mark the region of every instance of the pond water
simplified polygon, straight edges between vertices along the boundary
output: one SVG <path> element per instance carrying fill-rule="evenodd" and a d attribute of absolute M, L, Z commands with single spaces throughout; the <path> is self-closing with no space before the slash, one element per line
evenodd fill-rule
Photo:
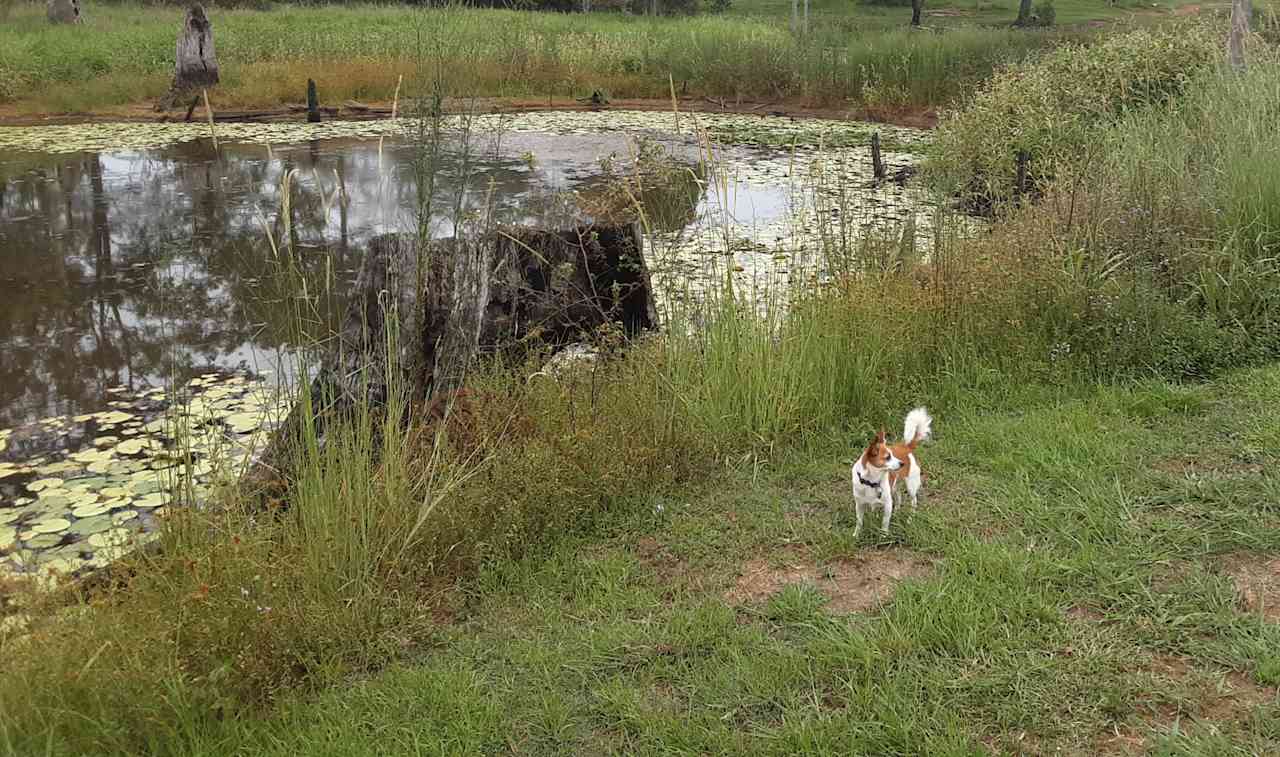
<path fill-rule="evenodd" d="M 423 151 L 406 125 L 386 121 L 319 125 L 218 125 L 216 146 L 207 125 L 109 125 L 0 129 L 0 571 L 33 566 L 32 553 L 48 553 L 65 570 L 96 564 L 133 533 L 150 529 L 172 481 L 155 475 L 177 466 L 165 420 L 180 399 L 186 419 L 213 419 L 198 446 L 202 480 L 212 474 L 214 457 L 240 460 L 277 405 L 265 376 L 281 367 L 298 335 L 298 289 L 305 286 L 310 324 L 318 335 L 340 314 L 370 235 L 416 228 Z M 870 190 L 867 125 L 748 117 L 637 113 L 553 113 L 485 117 L 468 124 L 468 139 L 448 138 L 435 172 L 431 233 L 446 237 L 469 224 L 518 223 L 564 226 L 599 214 L 616 198 L 610 189 L 634 167 L 636 154 L 661 155 L 669 176 L 683 177 L 644 201 L 650 228 L 645 247 L 662 307 L 694 298 L 726 271 L 757 290 L 820 273 L 833 236 L 876 234 L 930 238 L 929 215 L 917 212 L 919 197 L 893 184 Z M 876 127 L 885 134 L 890 170 L 912 163 L 919 132 Z M 219 451 L 219 438 L 240 446 L 233 455 Z M 293 278 L 283 276 L 285 257 L 294 262 Z"/>

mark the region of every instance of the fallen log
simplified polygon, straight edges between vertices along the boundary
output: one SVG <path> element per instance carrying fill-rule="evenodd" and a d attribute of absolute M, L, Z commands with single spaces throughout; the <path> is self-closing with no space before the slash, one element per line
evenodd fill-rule
<path fill-rule="evenodd" d="M 482 356 L 518 357 L 532 349 L 555 348 L 587 340 L 601 327 L 616 323 L 628 336 L 657 327 L 656 311 L 638 225 L 590 226 L 554 231 L 518 227 L 502 228 L 473 239 L 433 240 L 423 247 L 410 235 L 384 235 L 371 240 L 334 346 L 323 360 L 309 387 L 310 403 L 297 402 L 241 482 L 247 490 L 274 496 L 287 483 L 290 466 L 309 421 L 321 442 L 328 425 L 363 406 L 376 413 L 384 409 L 396 387 L 403 387 L 414 404 L 449 396 L 461 388 L 470 366 Z"/>

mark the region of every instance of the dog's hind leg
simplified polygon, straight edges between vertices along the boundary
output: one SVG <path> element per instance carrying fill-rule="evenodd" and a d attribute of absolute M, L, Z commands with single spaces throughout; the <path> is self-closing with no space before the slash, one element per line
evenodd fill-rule
<path fill-rule="evenodd" d="M 913 513 L 918 505 L 918 494 L 921 487 L 922 477 L 919 465 L 913 455 L 909 457 L 910 470 L 906 480 L 907 489 L 911 499 L 911 504 Z"/>

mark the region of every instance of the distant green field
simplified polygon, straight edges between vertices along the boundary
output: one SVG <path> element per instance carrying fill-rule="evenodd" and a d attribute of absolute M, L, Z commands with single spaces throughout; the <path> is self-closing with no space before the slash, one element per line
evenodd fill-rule
<path fill-rule="evenodd" d="M 1138 0 L 1120 0 L 1114 3 L 1103 0 L 1057 0 L 1054 4 L 1058 24 L 1073 24 L 1091 21 L 1123 19 L 1137 15 L 1159 15 L 1171 13 L 1192 3 L 1182 0 L 1163 0 L 1159 2 L 1142 2 Z M 925 1 L 925 23 L 931 26 L 965 24 L 995 24 L 1012 22 L 1017 16 L 1018 0 L 947 0 L 943 2 Z M 905 23 L 910 17 L 910 0 L 896 0 L 894 5 L 865 3 L 854 0 L 811 0 L 810 5 L 811 19 L 820 17 L 826 20 L 837 18 L 889 24 Z M 790 17 L 792 6 L 791 0 L 734 0 L 730 15 L 766 17 Z M 1220 3 L 1202 3 L 1202 7 L 1211 7 Z M 804 0 L 797 0 L 802 8 Z"/>
<path fill-rule="evenodd" d="M 1058 41 L 1064 32 L 1008 29 L 1014 10 L 989 4 L 928 7 L 928 31 L 908 31 L 909 9 L 824 0 L 811 6 L 810 34 L 801 38 L 789 32 L 790 3 L 773 0 L 743 0 L 726 16 L 657 19 L 609 14 L 566 14 L 454 9 L 417 10 L 401 6 L 279 6 L 273 11 L 211 10 L 223 81 L 212 97 L 216 106 L 266 106 L 302 100 L 306 78 L 316 78 L 326 99 L 390 99 L 400 75 L 410 80 L 433 64 L 448 72 L 453 94 L 472 96 L 565 98 L 602 90 L 615 97 L 667 97 L 672 79 L 685 94 L 735 98 L 800 99 L 816 104 L 868 105 L 882 109 L 931 107 L 948 102 L 1000 64 Z M 26 112 L 69 113 L 143 102 L 157 99 L 168 86 L 180 9 L 130 5 L 88 6 L 84 26 L 55 28 L 46 24 L 42 5 L 18 5 L 0 29 L 0 100 Z M 1095 0 L 1068 0 L 1058 6 L 1059 23 L 1133 16 L 1133 10 Z"/>

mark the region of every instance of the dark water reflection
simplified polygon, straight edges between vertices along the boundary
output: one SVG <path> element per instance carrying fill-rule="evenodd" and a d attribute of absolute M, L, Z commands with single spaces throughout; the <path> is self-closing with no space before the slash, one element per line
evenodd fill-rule
<path fill-rule="evenodd" d="M 413 228 L 417 198 L 413 148 L 403 143 L 333 140 L 268 151 L 264 146 L 223 145 L 218 154 L 204 141 L 139 152 L 45 156 L 0 154 L 0 429 L 46 416 L 99 410 L 111 398 L 106 389 L 122 384 L 133 393 L 211 368 L 272 370 L 290 341 L 290 307 L 302 290 L 327 293 L 310 300 L 318 330 L 335 316 L 358 268 L 361 246 L 372 234 Z M 465 202 L 472 215 L 491 205 L 498 220 L 562 222 L 569 213 L 563 191 L 590 190 L 600 173 L 598 159 L 612 152 L 626 154 L 623 138 L 525 136 L 475 148 Z M 267 231 L 279 243 L 290 240 L 303 276 L 281 291 L 280 263 L 273 254 Z M 443 167 L 437 209 L 447 208 L 459 194 L 461 168 L 455 154 Z M 292 175 L 288 216 L 282 212 L 282 180 Z M 451 219 L 437 212 L 435 234 L 452 234 Z"/>

